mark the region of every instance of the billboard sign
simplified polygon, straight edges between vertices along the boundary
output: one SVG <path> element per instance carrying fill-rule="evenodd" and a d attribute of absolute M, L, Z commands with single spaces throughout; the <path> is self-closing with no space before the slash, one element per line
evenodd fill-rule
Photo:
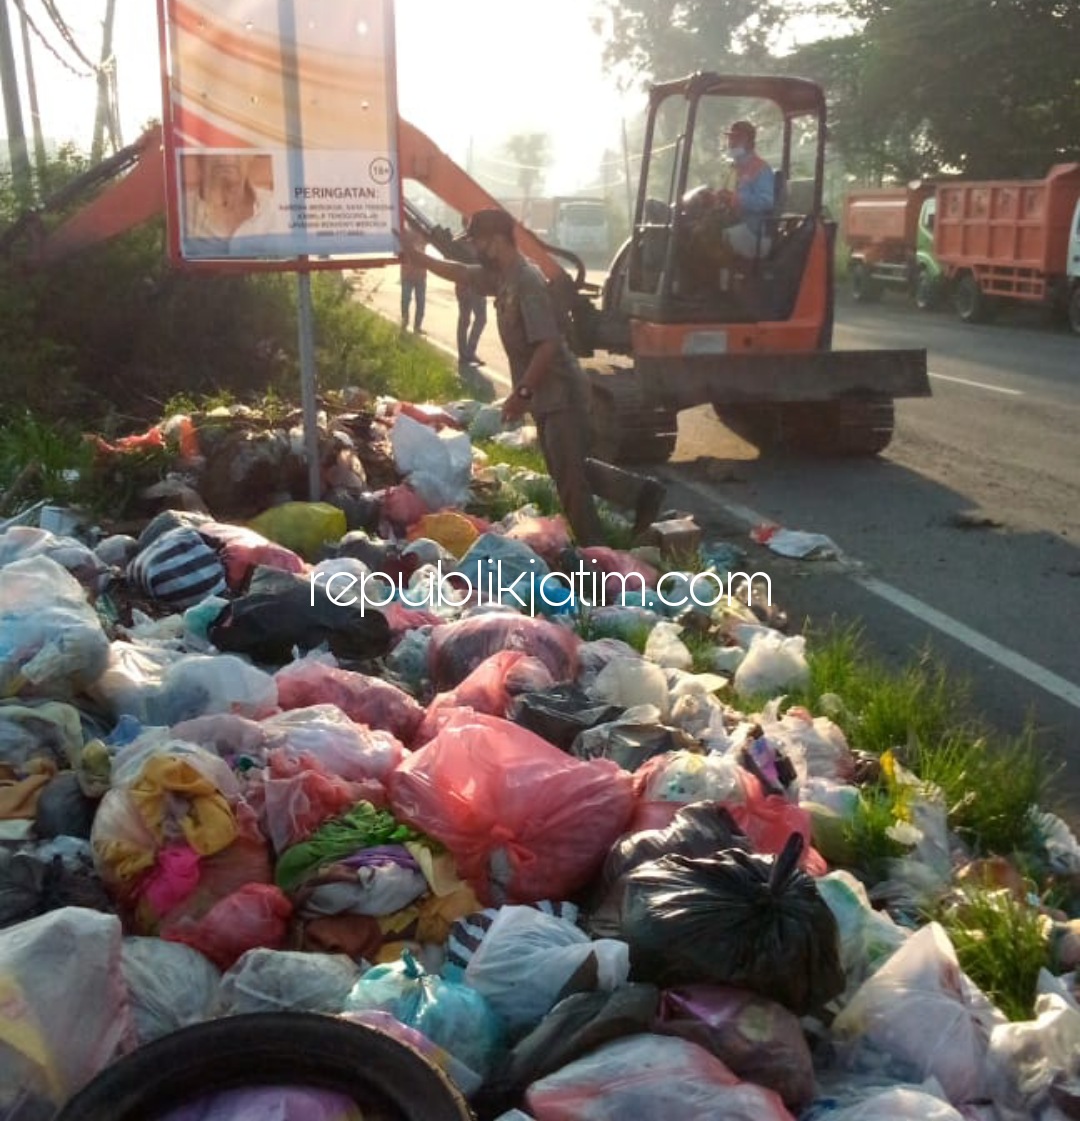
<path fill-rule="evenodd" d="M 392 0 L 159 0 L 164 68 L 166 156 L 170 243 L 174 256 L 185 261 L 284 261 L 308 257 L 387 258 L 396 254 L 395 229 L 400 229 L 401 190 L 397 152 L 397 113 Z"/>

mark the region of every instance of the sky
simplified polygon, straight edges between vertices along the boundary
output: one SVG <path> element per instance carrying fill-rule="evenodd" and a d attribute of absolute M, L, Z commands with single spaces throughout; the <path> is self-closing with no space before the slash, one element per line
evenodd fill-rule
<path fill-rule="evenodd" d="M 468 0 L 460 5 L 441 0 L 396 0 L 399 111 L 463 165 L 488 155 L 484 167 L 490 177 L 506 176 L 510 192 L 516 176 L 501 145 L 514 133 L 537 131 L 550 134 L 554 161 L 547 178 L 547 189 L 558 194 L 598 183 L 604 148 L 619 149 L 622 115 L 638 113 L 645 103 L 642 92 L 621 98 L 612 79 L 602 74 L 602 42 L 589 27 L 590 0 Z M 146 120 L 162 115 L 155 0 L 117 0 L 114 39 L 123 141 L 134 141 Z M 45 136 L 88 148 L 93 130 L 95 79 L 71 75 L 34 37 L 32 46 Z M 56 0 L 85 55 L 99 57 L 105 0 Z M 57 49 L 81 69 L 48 21 L 39 0 L 24 0 L 28 13 Z M 17 52 L 20 56 L 17 9 L 9 3 Z M 29 134 L 29 114 L 24 102 L 24 121 Z"/>

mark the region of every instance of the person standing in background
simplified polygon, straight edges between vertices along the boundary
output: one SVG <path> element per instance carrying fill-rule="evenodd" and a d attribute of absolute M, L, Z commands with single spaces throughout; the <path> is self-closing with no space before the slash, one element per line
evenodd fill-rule
<path fill-rule="evenodd" d="M 477 351 L 478 342 L 486 326 L 487 316 L 487 296 L 470 283 L 456 282 L 455 288 L 458 310 L 456 337 L 459 364 L 481 364 Z M 454 239 L 453 259 L 465 264 L 479 264 L 478 259 L 465 231 Z M 467 227 L 467 219 L 463 217 L 463 226 Z"/>
<path fill-rule="evenodd" d="M 426 240 L 414 230 L 407 228 L 401 232 L 402 258 L 400 268 L 401 300 L 401 330 L 408 330 L 411 306 L 415 299 L 415 307 L 413 311 L 413 329 L 416 334 L 423 334 L 422 326 L 426 304 L 427 267 L 423 250 Z"/>

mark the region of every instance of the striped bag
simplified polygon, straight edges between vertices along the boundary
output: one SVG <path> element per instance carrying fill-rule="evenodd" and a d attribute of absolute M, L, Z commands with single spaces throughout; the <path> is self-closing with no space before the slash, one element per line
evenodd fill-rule
<path fill-rule="evenodd" d="M 140 594 L 181 609 L 195 605 L 209 596 L 224 593 L 227 589 L 224 566 L 216 553 L 194 528 L 179 526 L 158 536 L 129 563 L 126 572 L 128 581 Z"/>

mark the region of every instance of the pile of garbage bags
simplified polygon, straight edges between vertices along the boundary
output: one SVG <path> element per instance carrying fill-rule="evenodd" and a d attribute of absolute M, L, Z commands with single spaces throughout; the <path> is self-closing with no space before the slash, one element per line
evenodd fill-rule
<path fill-rule="evenodd" d="M 883 904 L 845 862 L 833 826 L 858 799 L 858 759 L 836 723 L 778 700 L 807 679 L 805 643 L 737 600 L 673 610 L 655 596 L 661 558 L 653 551 L 573 550 L 563 521 L 524 507 L 496 520 L 478 514 L 476 496 L 543 483 L 483 467 L 464 431 L 439 411 L 405 408 L 388 425 L 397 480 L 362 503 L 366 529 L 338 504 L 288 501 L 236 523 L 210 511 L 165 510 L 134 534 L 80 540 L 21 525 L 0 534 L 0 1119 L 121 1116 L 121 1105 L 181 1121 L 259 1117 L 343 1119 L 378 1116 L 684 1119 L 1058 1118 L 1076 1116 L 1080 1013 L 1070 981 L 1046 975 L 1033 1022 L 1011 1024 L 963 972 L 942 926 L 911 921 L 911 901 L 928 878 L 946 883 L 962 853 L 932 792 L 911 782 L 920 822 Z M 476 594 L 484 564 L 504 563 L 503 583 L 574 570 L 584 559 L 621 580 L 602 606 L 575 595 L 526 611 L 514 591 L 493 599 Z M 389 1115 L 361 1107 L 358 1070 L 384 1093 L 444 1095 Z M 236 1086 L 247 1067 L 263 1083 L 267 1067 L 287 1089 Z M 625 640 L 647 628 L 643 652 Z M 702 670 L 701 635 L 715 647 Z"/>

